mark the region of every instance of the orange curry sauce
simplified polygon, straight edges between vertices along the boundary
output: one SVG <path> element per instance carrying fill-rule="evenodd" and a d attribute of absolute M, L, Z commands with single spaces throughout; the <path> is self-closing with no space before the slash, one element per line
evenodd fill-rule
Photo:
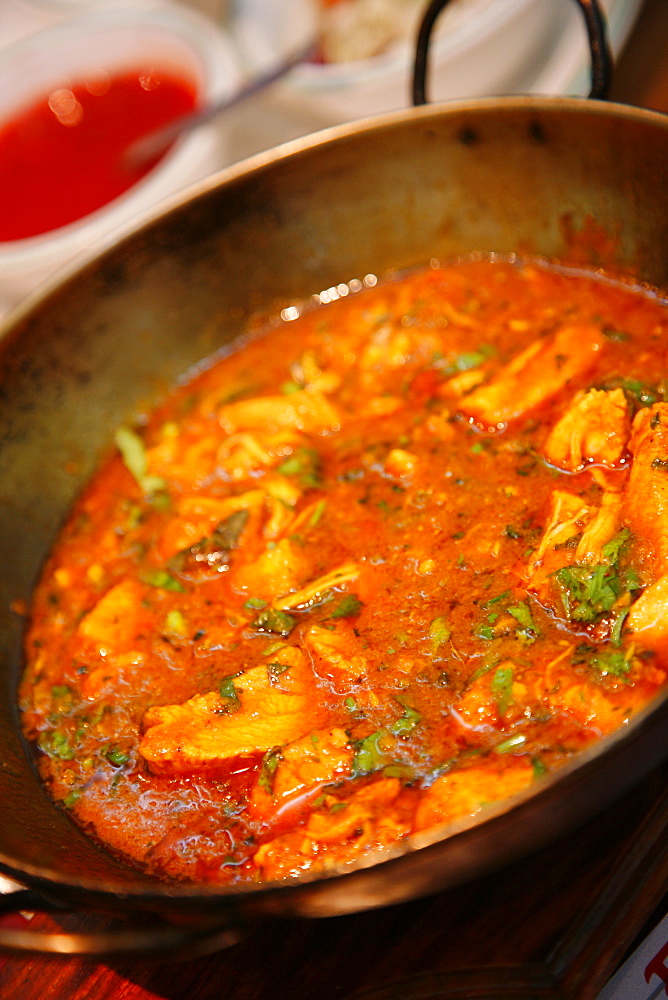
<path fill-rule="evenodd" d="M 20 696 L 26 734 L 36 743 L 41 772 L 55 800 L 111 849 L 165 877 L 210 882 L 280 878 L 350 860 L 411 834 L 471 814 L 540 780 L 593 741 L 625 724 L 666 682 L 668 615 L 668 309 L 657 293 L 531 262 L 475 259 L 412 274 L 275 323 L 181 387 L 138 428 L 120 428 L 115 451 L 85 490 L 55 546 L 36 592 Z"/>

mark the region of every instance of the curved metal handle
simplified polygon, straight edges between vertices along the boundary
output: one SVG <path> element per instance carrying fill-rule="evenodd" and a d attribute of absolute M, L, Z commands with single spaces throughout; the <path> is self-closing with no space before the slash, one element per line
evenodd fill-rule
<path fill-rule="evenodd" d="M 608 42 L 605 21 L 598 0 L 575 0 L 584 16 L 591 58 L 591 86 L 589 99 L 606 99 L 610 89 L 613 62 Z M 437 19 L 450 0 L 431 0 L 424 14 L 417 37 L 415 54 L 412 97 L 414 106 L 427 104 L 426 85 L 430 44 L 433 28 Z"/>
<path fill-rule="evenodd" d="M 46 954 L 66 957 L 115 958 L 138 956 L 146 957 L 155 956 L 175 961 L 202 957 L 235 944 L 241 938 L 239 929 L 231 926 L 229 915 L 225 918 L 203 918 L 181 925 L 161 924 L 150 926 L 150 914 L 142 914 L 138 916 L 142 923 L 125 928 L 82 933 L 62 932 L 50 933 L 0 926 L 0 950 L 26 954 Z M 52 902 L 28 889 L 20 889 L 0 895 L 0 915 L 25 911 L 45 913 L 64 912 L 66 908 L 56 902 Z"/>

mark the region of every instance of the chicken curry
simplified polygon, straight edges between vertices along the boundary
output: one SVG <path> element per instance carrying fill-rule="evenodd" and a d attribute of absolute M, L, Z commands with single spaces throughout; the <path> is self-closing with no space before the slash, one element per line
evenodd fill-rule
<path fill-rule="evenodd" d="M 475 814 L 534 785 L 594 741 L 626 724 L 666 684 L 668 637 L 668 308 L 657 292 L 532 260 L 468 259 L 378 283 L 373 277 L 329 290 L 317 308 L 293 308 L 201 368 L 138 424 L 117 429 L 114 450 L 77 502 L 42 573 L 26 637 L 26 668 L 20 691 L 23 724 L 52 797 L 103 844 L 158 876 L 207 884 L 282 879 L 347 863 L 420 832 Z"/>

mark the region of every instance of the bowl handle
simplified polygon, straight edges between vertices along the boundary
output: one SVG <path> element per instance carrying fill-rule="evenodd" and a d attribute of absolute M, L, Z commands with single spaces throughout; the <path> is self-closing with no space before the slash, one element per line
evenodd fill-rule
<path fill-rule="evenodd" d="M 575 0 L 584 16 L 591 59 L 591 86 L 589 99 L 606 99 L 609 93 L 612 74 L 612 58 L 608 42 L 605 21 L 598 0 Z M 438 16 L 451 0 L 430 0 L 422 19 L 417 37 L 415 53 L 412 95 L 413 105 L 427 104 L 426 83 L 430 42 L 433 28 Z"/>
<path fill-rule="evenodd" d="M 153 956 L 176 961 L 189 960 L 208 955 L 237 943 L 240 937 L 240 928 L 231 925 L 230 915 L 216 915 L 189 920 L 184 917 L 181 924 L 164 922 L 150 913 L 133 913 L 134 922 L 126 921 L 122 928 L 85 932 L 39 932 L 20 927 L 0 926 L 0 950 L 21 954 L 48 954 L 54 956 L 100 959 L 141 957 L 146 958 Z M 14 891 L 5 891 L 5 880 L 0 895 L 0 915 L 24 913 L 65 913 L 69 908 L 56 901 L 52 901 L 31 890 L 18 886 Z M 86 915 L 94 916 L 92 911 L 85 911 Z"/>

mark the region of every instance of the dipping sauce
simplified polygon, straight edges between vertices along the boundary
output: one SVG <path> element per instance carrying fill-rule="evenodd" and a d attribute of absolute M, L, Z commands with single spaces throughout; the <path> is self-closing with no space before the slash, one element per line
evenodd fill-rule
<path fill-rule="evenodd" d="M 160 157 L 136 167 L 127 167 L 122 155 L 134 140 L 188 112 L 195 106 L 197 95 L 195 81 L 147 69 L 113 76 L 103 74 L 69 87 L 58 88 L 28 107 L 0 128 L 0 241 L 18 240 L 42 234 L 72 223 L 101 208 L 124 193 L 153 168 Z"/>

